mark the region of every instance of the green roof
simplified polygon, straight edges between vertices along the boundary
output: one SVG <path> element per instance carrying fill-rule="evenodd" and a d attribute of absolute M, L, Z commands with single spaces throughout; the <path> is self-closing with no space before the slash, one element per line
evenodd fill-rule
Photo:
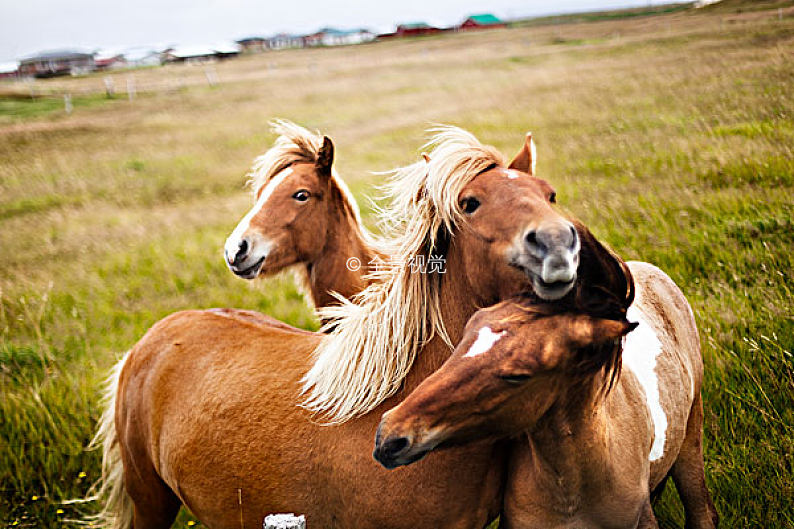
<path fill-rule="evenodd" d="M 427 23 L 423 22 L 410 22 L 408 23 L 400 24 L 400 28 L 401 27 L 408 29 L 430 28 L 430 27 Z"/>
<path fill-rule="evenodd" d="M 495 16 L 491 14 L 479 14 L 475 15 L 472 15 L 467 18 L 467 20 L 472 20 L 477 23 L 483 25 L 500 24 L 504 23 L 500 19 Z"/>

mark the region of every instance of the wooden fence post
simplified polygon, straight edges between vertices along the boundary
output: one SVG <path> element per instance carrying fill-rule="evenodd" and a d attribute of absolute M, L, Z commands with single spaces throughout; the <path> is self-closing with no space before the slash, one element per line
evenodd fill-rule
<path fill-rule="evenodd" d="M 132 101 L 135 97 L 136 93 L 135 78 L 130 74 L 127 78 L 127 92 L 129 101 Z"/>
<path fill-rule="evenodd" d="M 218 82 L 218 76 L 216 71 L 213 66 L 207 66 L 205 69 L 205 76 L 209 86 L 214 87 Z"/>
<path fill-rule="evenodd" d="M 106 94 L 107 98 L 113 98 L 115 90 L 113 78 L 109 75 L 104 77 L 104 82 Z"/>

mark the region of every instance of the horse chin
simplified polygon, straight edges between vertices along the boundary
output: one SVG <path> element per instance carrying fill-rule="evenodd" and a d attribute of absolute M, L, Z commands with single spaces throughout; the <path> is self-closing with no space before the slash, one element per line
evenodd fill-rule
<path fill-rule="evenodd" d="M 534 293 L 540 298 L 547 301 L 555 301 L 561 299 L 572 290 L 576 281 L 576 275 L 570 281 L 564 282 L 546 283 L 538 276 L 532 273 L 532 284 Z"/>
<path fill-rule="evenodd" d="M 258 277 L 263 268 L 267 256 L 263 256 L 249 267 L 238 270 L 239 269 L 232 268 L 232 272 L 239 277 L 248 280 L 252 280 Z"/>

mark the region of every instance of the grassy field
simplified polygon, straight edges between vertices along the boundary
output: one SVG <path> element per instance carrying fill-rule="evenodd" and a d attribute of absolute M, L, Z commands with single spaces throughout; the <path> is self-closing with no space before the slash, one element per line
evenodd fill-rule
<path fill-rule="evenodd" d="M 705 362 L 705 441 L 707 478 L 725 527 L 794 527 L 794 307 L 791 272 L 794 267 L 794 13 L 791 2 L 765 2 L 784 11 L 719 8 L 439 37 L 333 49 L 276 52 L 214 65 L 220 84 L 208 87 L 204 67 L 174 66 L 113 75 L 118 96 L 105 98 L 103 76 L 0 85 L 0 501 L 0 526 L 57 528 L 77 512 L 59 501 L 84 494 L 98 471 L 98 454 L 85 450 L 100 412 L 97 393 L 110 365 L 157 320 L 179 309 L 225 306 L 262 310 L 294 325 L 314 329 L 318 324 L 288 277 L 249 284 L 233 277 L 221 260 L 222 243 L 251 202 L 243 186 L 249 162 L 271 144 L 266 120 L 281 116 L 324 131 L 337 141 L 337 168 L 363 202 L 380 180 L 371 173 L 415 161 L 427 125 L 436 122 L 459 124 L 510 155 L 520 147 L 525 130 L 533 130 L 539 150 L 538 172 L 557 186 L 559 202 L 626 258 L 650 261 L 667 271 L 686 293 L 698 318 Z M 682 512 L 671 486 L 656 507 L 662 527 L 683 527 Z M 72 94 L 76 105 L 70 116 L 62 111 L 63 93 Z M 123 92 L 132 77 L 138 94 L 131 102 Z M 182 513 L 179 526 L 187 526 L 190 513 Z"/>

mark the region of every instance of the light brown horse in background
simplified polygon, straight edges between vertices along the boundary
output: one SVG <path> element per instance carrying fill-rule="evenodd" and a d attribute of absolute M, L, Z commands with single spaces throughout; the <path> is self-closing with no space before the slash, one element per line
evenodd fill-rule
<path fill-rule="evenodd" d="M 525 292 L 549 301 L 563 298 L 576 284 L 580 242 L 574 226 L 551 207 L 554 191 L 548 183 L 506 165 L 501 155 L 458 128 L 441 129 L 429 162 L 420 162 L 398 173 L 398 215 L 410 210 L 390 245 L 405 265 L 388 267 L 351 303 L 331 310 L 333 331 L 326 335 L 224 317 L 213 310 L 180 312 L 157 323 L 119 364 L 109 389 L 110 402 L 99 432 L 103 440 L 106 507 L 103 518 L 114 527 L 169 528 L 181 503 L 212 528 L 256 527 L 271 512 L 303 512 L 312 527 L 482 527 L 501 509 L 505 454 L 500 443 L 483 443 L 452 450 L 401 472 L 387 472 L 369 457 L 369 447 L 379 418 L 443 363 L 450 353 L 448 342 L 459 340 L 466 320 L 479 308 Z M 443 262 L 440 270 L 413 271 L 419 257 Z M 313 411 L 334 425 L 322 426 L 313 421 Z"/>
<path fill-rule="evenodd" d="M 525 300 L 510 300 L 480 311 L 470 320 L 458 348 L 440 370 L 423 381 L 401 404 L 384 415 L 376 439 L 375 458 L 388 468 L 409 464 L 425 456 L 429 451 L 481 440 L 518 436 L 510 458 L 502 525 L 508 528 L 658 528 L 651 506 L 651 493 L 671 474 L 685 506 L 687 528 L 710 529 L 717 526 L 717 515 L 705 484 L 702 449 L 702 365 L 698 334 L 689 304 L 672 280 L 655 266 L 634 261 L 628 265 L 638 282 L 634 300 L 631 274 L 626 270 L 624 284 L 611 292 L 595 291 L 573 307 L 528 304 Z"/>
<path fill-rule="evenodd" d="M 350 299 L 370 283 L 369 273 L 386 260 L 374 237 L 363 226 L 357 204 L 344 181 L 333 168 L 334 147 L 330 138 L 313 133 L 287 120 L 274 120 L 271 124 L 272 131 L 279 135 L 272 148 L 256 160 L 250 175 L 257 201 L 227 239 L 224 250 L 225 260 L 231 271 L 245 279 L 274 274 L 286 268 L 297 265 L 299 283 L 307 293 L 316 309 L 339 303 L 333 292 Z M 525 144 L 513 164 L 534 177 L 537 157 L 532 135 L 528 132 Z M 231 317 L 237 310 L 217 309 Z M 427 163 L 430 156 L 423 155 Z"/>
<path fill-rule="evenodd" d="M 270 275 L 294 266 L 301 285 L 316 308 L 338 303 L 332 292 L 350 299 L 369 283 L 365 277 L 371 265 L 380 261 L 375 241 L 362 224 L 357 204 L 345 183 L 333 169 L 334 147 L 331 140 L 285 120 L 276 120 L 271 123 L 273 132 L 279 135 L 272 148 L 256 160 L 250 174 L 256 202 L 227 239 L 224 250 L 225 259 L 232 272 L 245 279 L 253 279 L 261 275 Z"/>

